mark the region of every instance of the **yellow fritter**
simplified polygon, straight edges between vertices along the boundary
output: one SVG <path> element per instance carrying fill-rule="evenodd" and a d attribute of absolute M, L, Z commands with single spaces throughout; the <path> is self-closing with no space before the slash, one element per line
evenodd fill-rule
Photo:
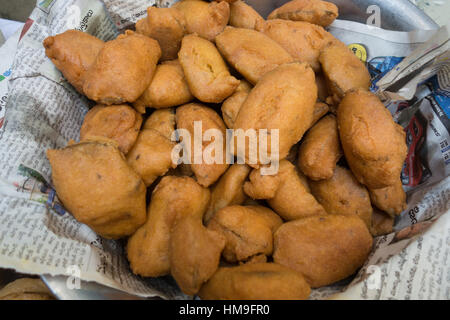
<path fill-rule="evenodd" d="M 284 223 L 274 234 L 274 262 L 284 265 L 302 274 L 312 288 L 325 286 L 346 278 L 351 275 L 361 267 L 366 260 L 372 247 L 372 237 L 363 221 L 355 216 L 329 215 L 325 216 L 310 217 Z"/>
<path fill-rule="evenodd" d="M 86 96 L 90 99 L 106 105 L 117 104 L 136 101 L 150 84 L 158 61 L 161 55 L 161 50 L 157 41 L 143 35 L 127 30 L 125 34 L 119 36 L 114 40 L 106 42 L 104 46 L 97 56 L 95 61 L 87 71 L 84 78 L 83 91 Z"/>
<path fill-rule="evenodd" d="M 231 66 L 232 66 L 252 84 L 256 84 L 261 77 L 278 66 L 285 63 L 293 62 L 293 59 L 286 50 L 274 41 L 262 33 L 254 30 L 242 28 L 236 28 L 227 26 L 225 30 L 216 37 L 216 45 L 220 52 Z"/>
<path fill-rule="evenodd" d="M 204 102 L 219 103 L 232 94 L 239 85 L 239 80 L 230 75 L 228 68 L 219 52 L 213 43 L 196 35 L 188 35 L 183 38 L 181 49 L 178 54 L 179 60 L 181 64 L 191 93 L 198 99 Z M 190 2 L 201 2 L 199 1 L 187 1 Z"/>
<path fill-rule="evenodd" d="M 249 5 L 243 1 L 239 0 L 234 2 L 230 4 L 230 16 L 229 25 L 234 27 L 241 28 L 254 29 L 257 21 L 262 21 L 264 20 L 258 12 Z"/>
<path fill-rule="evenodd" d="M 119 150 L 126 154 L 127 154 L 136 141 L 142 122 L 142 116 L 129 106 L 127 105 L 116 105 L 112 106 L 96 105 L 85 115 L 80 131 L 80 140 L 84 140 L 88 138 L 98 136 L 108 138 L 117 142 Z"/>
<path fill-rule="evenodd" d="M 221 109 L 222 113 L 223 119 L 228 128 L 233 128 L 235 120 L 243 103 L 247 97 L 252 87 L 248 82 L 244 80 L 240 80 L 240 83 L 235 92 L 223 102 Z"/>
<path fill-rule="evenodd" d="M 205 285 L 204 284 L 199 293 L 200 298 L 204 300 L 273 300 L 277 299 L 288 300 L 302 300 L 307 299 L 310 293 L 310 288 L 304 278 L 301 274 L 281 265 L 273 263 L 248 263 L 243 265 L 235 267 L 221 267 Z"/>
<path fill-rule="evenodd" d="M 78 221 L 87 225 L 100 235 L 110 239 L 116 239 L 133 234 L 145 221 L 146 217 L 145 203 L 146 189 L 141 179 L 127 164 L 124 157 L 113 140 L 86 140 L 76 144 L 72 144 L 60 150 L 47 150 L 47 154 L 52 170 L 52 178 L 58 197 L 62 202 L 64 206 Z"/>

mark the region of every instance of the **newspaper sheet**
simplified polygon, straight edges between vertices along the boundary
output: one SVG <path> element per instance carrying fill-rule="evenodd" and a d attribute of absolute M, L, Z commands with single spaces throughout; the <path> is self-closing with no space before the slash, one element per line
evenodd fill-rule
<path fill-rule="evenodd" d="M 124 256 L 124 242 L 102 239 L 86 226 L 77 222 L 58 200 L 51 185 L 49 164 L 44 152 L 49 148 L 63 148 L 70 139 L 78 140 L 83 117 L 93 104 L 72 88 L 45 55 L 42 43 L 45 37 L 74 28 L 94 35 L 106 41 L 114 38 L 124 29 L 133 28 L 135 22 L 146 15 L 146 8 L 153 5 L 169 6 L 176 1 L 70 0 L 39 1 L 21 33 L 13 37 L 1 49 L 0 73 L 6 70 L 5 81 L 0 82 L 0 240 L 0 267 L 11 268 L 24 273 L 74 276 L 87 281 L 92 281 L 140 296 L 157 296 L 167 299 L 188 299 L 179 290 L 171 277 L 144 279 L 133 275 Z M 386 102 L 386 106 L 406 131 L 409 150 L 402 174 L 402 180 L 408 195 L 408 207 L 396 221 L 394 233 L 376 238 L 371 256 L 356 276 L 329 287 L 314 290 L 310 298 L 369 299 L 450 299 L 450 207 L 450 100 L 448 84 L 449 68 L 421 82 L 413 99 Z M 328 30 L 344 42 L 368 65 L 373 81 L 372 91 L 377 91 L 377 81 L 434 35 L 431 31 L 400 32 L 388 31 L 348 21 L 336 21 Z"/>

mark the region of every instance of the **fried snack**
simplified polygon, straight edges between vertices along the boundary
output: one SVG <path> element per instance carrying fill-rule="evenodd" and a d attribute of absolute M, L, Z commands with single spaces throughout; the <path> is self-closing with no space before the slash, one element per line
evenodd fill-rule
<path fill-rule="evenodd" d="M 173 163 L 171 153 L 176 144 L 175 142 L 171 141 L 169 136 L 175 129 L 174 127 L 175 123 L 174 119 L 175 117 L 173 109 L 164 109 L 160 110 L 156 110 L 149 118 L 146 122 L 144 128 L 140 133 L 135 144 L 128 154 L 127 159 L 128 164 L 141 176 L 146 186 L 150 186 L 159 176 L 163 176 L 170 168 L 175 168 L 177 163 Z"/>
<path fill-rule="evenodd" d="M 372 237 L 363 221 L 355 216 L 328 215 L 322 216 L 310 217 L 284 223 L 276 232 L 274 236 L 274 262 L 284 265 L 302 274 L 312 288 L 325 286 L 346 278 L 354 273 L 365 262 L 372 247 Z"/>
<path fill-rule="evenodd" d="M 247 261 L 253 256 L 261 254 L 271 255 L 273 248 L 273 233 L 281 226 L 282 221 L 278 215 L 268 208 L 261 206 L 247 206 L 232 205 L 223 208 L 217 211 L 210 220 L 207 225 L 208 229 L 220 232 L 226 239 L 226 244 L 222 254 L 225 260 L 229 262 Z"/>
<path fill-rule="evenodd" d="M 401 214 L 407 207 L 406 202 L 406 193 L 404 192 L 402 183 L 399 178 L 393 185 L 378 189 L 369 189 L 370 198 L 373 205 L 379 209 L 387 213 L 389 216 L 394 217 Z"/>
<path fill-rule="evenodd" d="M 200 185 L 207 187 L 214 183 L 225 172 L 229 165 L 226 162 L 226 145 L 225 141 L 226 133 L 226 128 L 220 116 L 212 109 L 198 103 L 192 103 L 179 107 L 176 111 L 176 120 L 178 129 L 185 129 L 189 131 L 191 136 L 191 140 L 190 144 L 191 148 L 191 168 L 195 175 L 196 179 Z M 194 121 L 200 121 L 202 126 L 202 137 L 204 132 L 210 129 L 215 129 L 221 131 L 223 141 L 203 141 L 202 153 L 208 153 L 206 154 L 214 159 L 214 163 L 209 164 L 204 160 L 201 163 L 195 163 L 194 154 Z M 215 149 L 211 150 L 211 146 L 215 146 L 218 144 L 217 148 L 222 147 L 223 158 L 216 159 L 215 153 Z M 214 139 L 218 139 L 220 137 L 214 137 Z M 203 160 L 205 155 L 203 154 Z"/>
<path fill-rule="evenodd" d="M 183 38 L 181 49 L 178 54 L 190 91 L 196 98 L 204 102 L 219 103 L 232 94 L 239 85 L 239 80 L 230 75 L 228 68 L 216 47 L 209 41 L 195 35 L 188 35 Z M 202 1 L 186 1 L 189 3 Z"/>
<path fill-rule="evenodd" d="M 339 41 L 335 41 L 327 44 L 320 52 L 319 60 L 322 67 L 323 73 L 325 75 L 329 92 L 335 103 L 339 103 L 349 89 L 359 88 L 368 90 L 370 86 L 370 76 L 366 67 L 359 59 L 346 45 Z"/>
<path fill-rule="evenodd" d="M 255 29 L 255 24 L 256 26 L 257 21 L 265 21 L 258 12 L 254 10 L 251 6 L 247 4 L 243 1 L 239 0 L 234 2 L 230 6 L 230 14 L 229 25 L 234 26 L 232 27 L 240 28 Z"/>
<path fill-rule="evenodd" d="M 117 142 L 119 150 L 125 154 L 127 154 L 136 141 L 142 122 L 142 116 L 129 106 L 127 105 L 116 105 L 112 106 L 96 105 L 85 115 L 80 131 L 80 140 L 83 141 L 83 140 L 98 136 L 108 138 Z"/>
<path fill-rule="evenodd" d="M 309 178 L 313 180 L 317 180 L 328 179 L 332 177 L 337 162 L 342 155 L 336 117 L 333 115 L 329 115 L 323 118 L 308 131 L 299 149 L 298 165 L 301 171 Z"/>
<path fill-rule="evenodd" d="M 407 153 L 407 148 L 405 140 L 405 133 L 402 127 L 394 122 L 390 113 L 375 95 L 362 89 L 357 89 L 346 93 L 345 97 L 340 104 L 337 113 L 338 124 L 342 147 L 347 161 L 353 173 L 359 182 L 365 185 L 370 189 L 378 189 L 393 185 L 398 182 L 403 164 Z"/>
<path fill-rule="evenodd" d="M 314 79 L 314 72 L 306 63 L 291 63 L 282 65 L 266 74 L 251 91 L 242 106 L 235 121 L 234 129 L 241 129 L 245 132 L 249 129 L 256 129 L 259 137 L 259 129 L 267 129 L 268 135 L 272 133 L 272 129 L 279 129 L 279 159 L 285 158 L 288 154 L 291 147 L 301 139 L 305 131 L 309 128 L 313 118 L 314 106 L 317 99 L 317 89 Z M 249 146 L 246 142 L 244 151 L 241 144 L 237 144 L 237 156 L 245 155 L 245 161 L 252 166 L 256 166 L 249 161 Z M 269 158 L 275 157 L 271 152 L 271 138 L 267 138 L 267 154 Z M 260 159 L 255 159 L 260 163 Z"/>
<path fill-rule="evenodd" d="M 392 232 L 393 232 L 394 218 L 391 216 L 382 211 L 381 211 L 374 207 L 373 211 L 371 225 L 369 229 L 371 234 L 375 237 L 388 234 Z"/>
<path fill-rule="evenodd" d="M 244 164 L 233 164 L 221 177 L 217 183 L 213 187 L 211 191 L 211 199 L 208 210 L 204 217 L 204 221 L 208 222 L 214 214 L 214 213 L 220 209 L 230 205 L 240 205 L 246 200 L 246 196 L 243 190 L 243 184 L 250 172 L 251 168 Z"/>
<path fill-rule="evenodd" d="M 175 224 L 172 230 L 170 240 L 170 248 L 169 253 L 171 274 L 180 288 L 185 294 L 192 295 L 196 294 L 204 283 L 215 273 L 219 266 L 220 257 L 225 244 L 225 238 L 218 232 L 205 228 L 202 223 L 201 219 L 190 217 L 186 217 Z"/>
<path fill-rule="evenodd" d="M 362 219 L 369 229 L 371 225 L 372 215 L 372 208 L 368 191 L 364 186 L 360 184 L 349 170 L 337 165 L 331 178 L 326 180 L 312 181 L 309 183 L 312 193 L 328 214 L 341 215 L 355 215 Z"/>
<path fill-rule="evenodd" d="M 322 102 L 326 102 L 326 100 L 328 97 L 328 89 L 325 76 L 324 76 L 322 72 L 316 72 L 315 75 L 316 84 L 318 88 L 318 101 Z"/>
<path fill-rule="evenodd" d="M 250 174 L 250 181 L 244 183 L 244 192 L 253 199 L 266 199 L 271 208 L 285 220 L 293 220 L 314 215 L 322 215 L 326 213 L 323 207 L 319 204 L 311 193 L 305 177 L 296 170 L 295 166 L 286 160 L 281 160 L 279 166 L 278 174 L 273 176 L 267 175 L 261 175 L 260 169 L 254 169 Z"/>
<path fill-rule="evenodd" d="M 158 61 L 161 55 L 161 50 L 157 41 L 129 30 L 123 35 L 119 35 L 116 39 L 106 43 L 97 56 L 95 61 L 85 74 L 83 88 L 84 94 L 90 99 L 106 105 L 119 104 L 136 101 L 150 84 Z"/>
<path fill-rule="evenodd" d="M 158 109 L 172 107 L 184 104 L 192 101 L 194 97 L 192 96 L 185 78 L 183 70 L 178 60 L 173 60 L 171 61 L 167 61 L 157 66 L 154 76 L 150 85 L 138 99 L 132 105 L 141 113 L 145 113 L 145 108 L 150 107 Z"/>
<path fill-rule="evenodd" d="M 298 21 L 304 21 L 326 27 L 333 23 L 333 21 L 338 17 L 338 7 L 334 4 L 326 1 L 316 0 L 295 0 L 288 2 L 273 11 L 269 14 L 268 19 L 282 19 Z"/>
<path fill-rule="evenodd" d="M 286 63 L 293 62 L 293 58 L 277 43 L 265 35 L 254 30 L 242 28 L 236 28 L 227 26 L 223 32 L 216 37 L 216 45 L 220 52 L 231 66 L 232 66 L 252 84 L 256 84 L 263 75 L 280 65 Z"/>
<path fill-rule="evenodd" d="M 329 41 L 336 41 L 333 36 L 320 26 L 306 22 L 275 19 L 261 22 L 256 24 L 256 29 L 278 43 L 283 48 L 297 61 L 308 63 L 316 72 L 320 70 L 319 57 L 320 51 Z"/>
<path fill-rule="evenodd" d="M 177 9 L 184 13 L 186 20 L 187 33 L 195 33 L 199 36 L 213 42 L 218 34 L 223 31 L 229 20 L 230 14 L 230 7 L 228 3 L 224 1 L 220 2 L 213 2 L 209 3 L 204 1 L 180 1 L 175 3 L 172 7 Z"/>
<path fill-rule="evenodd" d="M 141 19 L 136 22 L 136 32 L 142 34 L 158 41 L 161 49 L 161 61 L 171 60 L 176 59 L 179 50 L 181 46 L 181 40 L 187 32 L 186 24 L 186 20 L 182 12 L 174 8 L 169 8 L 147 7 L 147 17 Z"/>
<path fill-rule="evenodd" d="M 83 94 L 84 76 L 86 72 L 94 62 L 98 54 L 104 45 L 103 41 L 87 33 L 76 30 L 68 30 L 63 33 L 53 36 L 48 37 L 44 40 L 43 44 L 45 48 L 45 54 L 62 73 L 69 83 L 72 84 L 77 91 Z"/>
<path fill-rule="evenodd" d="M 248 82 L 244 80 L 240 80 L 240 83 L 235 92 L 223 102 L 221 109 L 222 113 L 223 119 L 228 128 L 233 128 L 235 120 L 243 103 L 247 97 L 252 87 Z"/>
<path fill-rule="evenodd" d="M 316 102 L 314 106 L 313 118 L 312 123 L 310 128 L 315 125 L 317 121 L 321 119 L 323 116 L 327 114 L 329 110 L 330 110 L 328 105 L 325 103 L 320 102 Z"/>
<path fill-rule="evenodd" d="M 221 267 L 205 285 L 204 284 L 199 293 L 200 298 L 204 300 L 274 300 L 278 299 L 283 300 L 302 300 L 307 299 L 310 293 L 310 288 L 303 276 L 299 273 L 278 264 L 272 263 L 254 263 L 233 267 Z"/>
<path fill-rule="evenodd" d="M 62 202 L 64 206 L 78 221 L 87 225 L 100 235 L 109 239 L 116 239 L 133 234 L 145 221 L 146 217 L 145 203 L 146 191 L 145 186 L 140 177 L 127 164 L 124 157 L 113 140 L 101 140 L 89 140 L 70 145 L 60 150 L 47 150 L 47 154 L 52 170 L 52 178 L 58 197 Z"/>
<path fill-rule="evenodd" d="M 171 230 L 177 221 L 189 216 L 201 221 L 208 204 L 210 196 L 209 190 L 200 186 L 194 179 L 187 177 L 164 176 L 161 180 L 152 193 L 151 201 L 148 210 L 148 218 L 144 225 L 135 232 L 129 239 L 127 245 L 127 254 L 131 269 L 136 274 L 146 277 L 156 277 L 169 274 L 170 270 L 170 248 Z"/>
<path fill-rule="evenodd" d="M 21 278 L 9 283 L 4 287 L 0 291 L 0 300 L 54 300 L 55 298 L 48 288 L 42 281 L 41 279 L 25 278 Z"/>

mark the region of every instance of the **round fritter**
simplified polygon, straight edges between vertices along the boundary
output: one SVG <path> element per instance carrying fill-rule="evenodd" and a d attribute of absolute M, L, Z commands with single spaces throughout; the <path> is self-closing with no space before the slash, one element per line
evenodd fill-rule
<path fill-rule="evenodd" d="M 103 41 L 87 33 L 76 30 L 68 30 L 60 34 L 46 38 L 43 43 L 47 57 L 49 57 L 54 64 L 62 73 L 69 83 L 73 85 L 77 91 L 83 94 L 84 75 L 94 62 L 98 54 L 104 45 Z"/>
<path fill-rule="evenodd" d="M 309 183 L 312 193 L 328 214 L 351 215 L 355 215 L 362 219 L 368 228 L 370 227 L 372 218 L 372 208 L 368 191 L 365 187 L 359 183 L 353 175 L 350 170 L 337 166 L 331 178 L 326 180 L 312 181 Z"/>
<path fill-rule="evenodd" d="M 83 88 L 84 94 L 90 99 L 106 105 L 117 104 L 136 101 L 150 84 L 158 61 L 161 55 L 161 50 L 157 41 L 143 35 L 127 30 L 125 34 L 119 36 L 115 39 L 106 43 L 97 56 L 95 61 L 85 74 Z"/>
<path fill-rule="evenodd" d="M 325 286 L 346 278 L 354 273 L 365 262 L 372 247 L 372 237 L 363 221 L 355 216 L 328 215 L 311 217 L 292 221 L 285 223 L 274 233 L 274 262 L 284 265 L 302 274 L 312 288 Z"/>
<path fill-rule="evenodd" d="M 263 75 L 280 65 L 286 63 L 293 62 L 293 59 L 286 50 L 277 43 L 262 33 L 254 30 L 242 28 L 226 27 L 224 31 L 216 37 L 216 45 L 220 52 L 231 66 L 232 66 L 250 82 L 255 85 Z"/>
<path fill-rule="evenodd" d="M 206 210 L 210 197 L 210 193 L 208 189 L 201 187 L 194 179 L 187 177 L 166 176 L 162 178 L 159 183 L 153 191 L 150 203 L 148 209 L 148 218 L 144 225 L 137 230 L 128 240 L 127 247 L 127 256 L 133 273 L 146 277 L 156 277 L 169 274 L 170 270 L 170 248 L 171 230 L 177 221 L 189 216 L 201 221 L 203 215 Z"/>
<path fill-rule="evenodd" d="M 112 140 L 99 140 L 88 140 L 75 144 L 70 145 L 60 150 L 47 150 L 47 154 L 52 170 L 52 178 L 58 197 L 62 202 L 67 210 L 79 221 L 89 226 L 97 233 L 105 238 L 116 239 L 133 234 L 145 221 L 146 215 L 145 205 L 146 190 L 145 185 L 135 171 L 128 166 L 123 155 Z"/>
<path fill-rule="evenodd" d="M 80 131 L 80 140 L 84 140 L 89 138 L 98 136 L 108 138 L 117 142 L 120 151 L 122 151 L 126 155 L 136 141 L 142 122 L 142 116 L 129 106 L 127 105 L 114 105 L 112 106 L 96 105 L 85 115 Z"/>
<path fill-rule="evenodd" d="M 315 124 L 307 133 L 300 146 L 299 150 L 298 165 L 301 171 L 309 178 L 313 180 L 317 180 L 328 179 L 332 177 L 337 162 L 343 154 L 341 149 L 336 118 L 334 115 L 328 115 Z"/>
<path fill-rule="evenodd" d="M 361 89 L 357 89 L 346 93 L 338 108 L 337 116 L 341 143 L 347 161 L 353 173 L 359 182 L 365 185 L 370 189 L 377 189 L 393 185 L 398 182 L 407 151 L 404 132 L 402 127 L 394 122 L 389 111 L 374 94 Z"/>
<path fill-rule="evenodd" d="M 269 14 L 268 19 L 284 19 L 298 21 L 304 21 L 325 27 L 331 24 L 338 17 L 338 7 L 333 3 L 320 0 L 294 0 L 286 3 Z"/>
<path fill-rule="evenodd" d="M 199 293 L 200 298 L 204 300 L 273 300 L 277 299 L 288 300 L 302 300 L 307 299 L 310 293 L 310 288 L 301 274 L 281 265 L 273 263 L 248 263 L 235 267 L 221 267 L 205 285 L 204 284 Z"/>

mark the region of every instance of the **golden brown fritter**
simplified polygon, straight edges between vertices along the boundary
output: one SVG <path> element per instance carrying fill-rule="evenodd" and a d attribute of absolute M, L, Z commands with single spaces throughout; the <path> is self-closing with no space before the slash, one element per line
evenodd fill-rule
<path fill-rule="evenodd" d="M 399 178 L 393 185 L 378 189 L 369 189 L 369 192 L 372 204 L 392 217 L 399 215 L 406 209 L 406 194 L 403 188 L 402 181 Z"/>
<path fill-rule="evenodd" d="M 222 113 L 223 119 L 228 128 L 233 128 L 235 120 L 243 103 L 247 97 L 252 87 L 251 84 L 244 80 L 240 80 L 240 83 L 235 92 L 223 102 L 221 109 Z"/>
<path fill-rule="evenodd" d="M 178 129 L 185 129 L 189 131 L 191 136 L 191 168 L 195 175 L 196 179 L 200 185 L 207 187 L 216 182 L 229 166 L 226 162 L 226 156 L 227 158 L 225 141 L 226 133 L 226 127 L 221 118 L 214 110 L 199 103 L 191 103 L 180 107 L 176 111 L 176 120 Z M 222 147 L 223 157 L 216 159 L 215 150 L 211 150 L 210 145 L 215 146 L 214 141 L 203 141 L 202 148 L 202 153 L 207 153 L 214 162 L 209 164 L 205 160 L 205 154 L 204 154 L 200 163 L 195 163 L 194 140 L 194 126 L 196 121 L 201 122 L 202 128 L 202 136 L 208 129 L 215 129 L 219 131 L 224 142 L 217 141 L 218 145 Z"/>
<path fill-rule="evenodd" d="M 52 170 L 52 179 L 58 196 L 66 208 L 78 221 L 87 225 L 100 235 L 110 239 L 116 239 L 133 234 L 145 221 L 146 217 L 145 202 L 146 191 L 145 186 L 141 179 L 127 164 L 124 157 L 113 140 L 89 140 L 70 145 L 60 150 L 47 150 L 47 156 L 50 162 Z"/>
<path fill-rule="evenodd" d="M 308 63 L 316 72 L 320 70 L 319 57 L 320 51 L 329 41 L 335 41 L 335 38 L 328 32 L 320 26 L 306 22 L 275 19 L 262 22 L 263 23 L 257 23 L 256 29 L 275 41 L 282 47 L 297 61 Z"/>
<path fill-rule="evenodd" d="M 302 300 L 307 299 L 310 293 L 310 288 L 304 278 L 301 274 L 281 265 L 273 263 L 252 263 L 234 267 L 221 267 L 205 285 L 204 284 L 199 293 L 200 298 L 204 300 L 273 300 L 277 299 L 288 300 Z"/>
<path fill-rule="evenodd" d="M 394 122 L 390 113 L 375 95 L 362 89 L 358 89 L 347 92 L 338 109 L 337 115 L 341 144 L 347 161 L 353 173 L 359 182 L 365 185 L 370 189 L 377 189 L 393 185 L 398 182 L 407 151 L 404 132 L 402 127 Z"/>
<path fill-rule="evenodd" d="M 181 40 L 187 32 L 186 24 L 186 20 L 182 12 L 174 8 L 168 8 L 148 7 L 147 12 L 147 17 L 137 21 L 136 24 L 136 32 L 142 34 L 158 41 L 161 49 L 161 61 L 171 60 L 176 59 L 179 50 L 181 46 Z"/>
<path fill-rule="evenodd" d="M 368 228 L 370 227 L 372 218 L 372 208 L 368 191 L 364 186 L 359 183 L 353 175 L 350 170 L 337 166 L 331 178 L 326 180 L 312 181 L 309 183 L 312 193 L 328 214 L 347 215 L 355 215 L 362 219 Z"/>
<path fill-rule="evenodd" d="M 77 91 L 83 94 L 84 75 L 94 62 L 98 54 L 104 45 L 103 41 L 89 34 L 76 30 L 68 30 L 60 34 L 46 38 L 43 43 L 47 57 L 50 58 L 53 63 L 62 73 L 69 83 L 73 85 Z"/>
<path fill-rule="evenodd" d="M 316 122 L 320 120 L 323 116 L 327 114 L 330 109 L 328 105 L 325 103 L 320 102 L 316 102 L 314 106 L 313 118 L 312 123 L 310 128 L 316 124 Z"/>
<path fill-rule="evenodd" d="M 148 218 L 144 225 L 140 228 L 128 239 L 127 250 L 127 254 L 131 269 L 136 274 L 146 277 L 156 277 L 169 274 L 170 270 L 170 245 L 171 231 L 177 220 L 187 217 L 192 217 L 201 221 L 208 204 L 210 196 L 209 190 L 200 186 L 194 179 L 187 177 L 166 176 L 162 178 L 159 183 L 153 191 L 150 204 L 148 208 Z"/>
<path fill-rule="evenodd" d="M 279 149 L 278 158 L 283 159 L 287 156 L 291 147 L 301 139 L 305 131 L 309 128 L 313 118 L 314 106 L 317 99 L 317 88 L 314 79 L 314 72 L 306 63 L 291 63 L 282 65 L 266 74 L 251 91 L 242 106 L 235 121 L 234 129 L 241 129 L 245 132 L 249 129 L 258 130 L 257 134 L 258 138 L 260 134 L 259 129 L 266 129 L 268 133 L 267 154 L 269 158 L 273 158 L 277 150 L 271 151 L 272 129 L 277 129 L 279 134 Z M 245 162 L 251 166 L 255 166 L 249 157 L 249 145 L 247 142 L 244 149 L 238 143 L 236 153 L 240 157 L 245 156 Z M 255 159 L 258 163 L 262 163 L 261 159 Z M 260 155 L 262 150 L 258 150 Z"/>
<path fill-rule="evenodd" d="M 271 210 L 265 207 L 259 206 L 247 206 L 231 205 L 218 210 L 208 222 L 208 229 L 220 232 L 226 239 L 226 244 L 223 252 L 223 256 L 227 262 L 232 262 L 245 261 L 256 255 L 262 254 L 271 255 L 273 248 L 273 232 L 282 224 L 282 220 Z"/>
<path fill-rule="evenodd" d="M 392 232 L 393 232 L 394 218 L 390 216 L 384 212 L 379 210 L 376 208 L 374 208 L 372 216 L 372 220 L 370 228 L 370 233 L 375 237 L 388 234 Z"/>
<path fill-rule="evenodd" d="M 302 274 L 312 288 L 322 287 L 346 278 L 354 273 L 365 262 L 372 247 L 372 237 L 363 221 L 356 216 L 327 215 L 323 216 L 310 217 L 284 223 L 276 232 L 274 238 L 274 262 L 284 265 Z"/>
<path fill-rule="evenodd" d="M 221 177 L 217 183 L 211 188 L 211 199 L 208 210 L 204 217 L 204 221 L 208 222 L 215 212 L 224 207 L 231 205 L 240 205 L 246 200 L 246 196 L 243 190 L 243 184 L 250 172 L 251 168 L 244 164 L 233 164 Z"/>
<path fill-rule="evenodd" d="M 161 55 L 161 50 L 157 41 L 129 30 L 124 34 L 119 36 L 114 40 L 106 42 L 104 46 L 100 51 L 91 67 L 86 71 L 83 87 L 84 94 L 90 99 L 106 105 L 117 104 L 136 101 L 150 84 L 158 61 Z"/>
<path fill-rule="evenodd" d="M 228 3 L 224 1 L 220 2 L 213 2 L 209 3 L 204 1 L 179 1 L 172 6 L 185 14 L 187 31 L 190 34 L 195 33 L 199 36 L 213 42 L 218 34 L 223 31 L 229 20 L 230 14 L 230 7 Z"/>
<path fill-rule="evenodd" d="M 147 187 L 151 185 L 159 176 L 163 176 L 170 168 L 175 168 L 177 164 L 172 162 L 172 151 L 176 143 L 170 140 L 170 134 L 175 130 L 174 125 L 174 111 L 170 109 L 162 109 L 154 112 L 148 119 L 143 129 L 140 133 L 133 147 L 127 155 L 127 162 L 142 178 Z"/>
<path fill-rule="evenodd" d="M 138 99 L 132 104 L 140 113 L 145 113 L 145 107 L 160 108 L 166 108 L 181 105 L 192 101 L 194 98 L 191 93 L 185 78 L 183 70 L 178 60 L 173 60 L 164 62 L 156 67 L 156 70 L 154 76 L 150 85 Z"/>
<path fill-rule="evenodd" d="M 225 238 L 218 232 L 205 228 L 202 223 L 201 219 L 194 217 L 187 217 L 177 222 L 172 230 L 170 240 L 170 264 L 171 274 L 180 288 L 185 294 L 192 295 L 196 294 L 204 283 L 215 273 L 219 266 L 220 257 L 225 244 Z"/>
<path fill-rule="evenodd" d="M 257 21 L 262 21 L 264 20 L 259 13 L 250 6 L 243 1 L 239 0 L 234 2 L 230 5 L 230 16 L 229 25 L 239 28 L 255 29 L 255 24 L 256 26 Z"/>
<path fill-rule="evenodd" d="M 333 115 L 328 115 L 315 124 L 307 133 L 300 146 L 299 150 L 298 165 L 301 171 L 309 178 L 313 180 L 317 180 L 328 179 L 332 177 L 337 162 L 343 154 L 340 144 L 336 117 Z"/>
<path fill-rule="evenodd" d="M 341 42 L 336 40 L 327 44 L 320 52 L 319 60 L 322 67 L 323 73 L 325 75 L 329 92 L 329 93 L 336 104 L 343 98 L 345 93 L 349 90 L 359 88 L 368 90 L 370 86 L 370 76 L 366 67 L 359 59 L 346 45 Z"/>
<path fill-rule="evenodd" d="M 315 75 L 316 84 L 318 88 L 318 101 L 322 102 L 326 102 L 326 100 L 328 97 L 328 89 L 325 76 L 324 76 L 322 72 L 316 72 Z"/>
<path fill-rule="evenodd" d="M 216 37 L 216 45 L 220 52 L 231 66 L 232 66 L 250 82 L 255 85 L 263 75 L 280 65 L 286 63 L 293 62 L 293 58 L 277 43 L 265 35 L 254 30 L 242 28 L 236 28 L 227 26 L 223 32 Z"/>
<path fill-rule="evenodd" d="M 321 215 L 326 214 L 325 210 L 317 201 L 311 193 L 305 177 L 296 170 L 295 166 L 286 160 L 280 160 L 278 175 L 273 176 L 267 175 L 261 175 L 260 169 L 254 169 L 250 175 L 250 180 L 244 184 L 244 190 L 247 195 L 254 199 L 266 199 L 271 208 L 285 220 L 293 220 L 314 215 Z"/>
<path fill-rule="evenodd" d="M 29 278 L 20 278 L 18 279 L 7 284 L 7 285 L 0 289 L 0 300 L 56 300 L 52 293 L 49 289 L 44 283 L 41 279 Z"/>
<path fill-rule="evenodd" d="M 232 94 L 239 85 L 239 80 L 230 75 L 228 68 L 219 52 L 213 43 L 196 35 L 188 35 L 183 38 L 181 49 L 178 54 L 190 91 L 196 98 L 204 102 L 219 103 Z M 190 2 L 201 2 L 199 1 L 187 1 Z"/>
<path fill-rule="evenodd" d="M 268 19 L 284 19 L 298 21 L 304 21 L 325 27 L 331 24 L 338 17 L 338 7 L 334 3 L 318 0 L 294 0 L 286 3 L 269 14 Z"/>
<path fill-rule="evenodd" d="M 127 154 L 136 141 L 142 122 L 142 116 L 129 106 L 127 105 L 116 105 L 112 106 L 96 105 L 85 115 L 80 131 L 80 140 L 83 140 L 98 136 L 108 138 L 117 142 L 119 150 L 126 154 Z"/>

